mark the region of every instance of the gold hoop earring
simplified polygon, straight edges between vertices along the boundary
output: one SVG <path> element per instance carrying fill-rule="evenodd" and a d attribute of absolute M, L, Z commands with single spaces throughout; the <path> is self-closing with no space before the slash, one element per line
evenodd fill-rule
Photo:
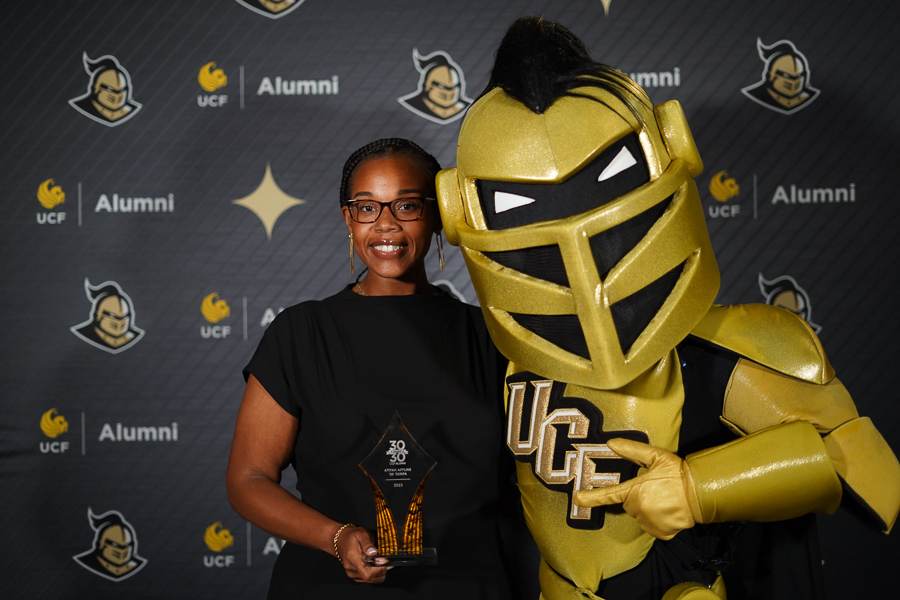
<path fill-rule="evenodd" d="M 350 263 L 351 275 L 355 273 L 354 256 L 354 252 L 353 237 L 352 232 L 348 234 L 350 249 Z"/>
<path fill-rule="evenodd" d="M 440 232 L 435 232 L 436 240 L 436 244 L 438 249 L 439 257 L 439 270 L 443 272 L 443 269 L 446 264 L 443 249 L 442 236 Z"/>

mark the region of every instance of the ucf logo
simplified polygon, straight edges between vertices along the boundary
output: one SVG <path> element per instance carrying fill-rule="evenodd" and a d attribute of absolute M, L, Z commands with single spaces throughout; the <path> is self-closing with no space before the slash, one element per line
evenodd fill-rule
<path fill-rule="evenodd" d="M 573 492 L 615 485 L 636 476 L 637 466 L 617 455 L 605 445 L 610 438 L 625 438 L 648 443 L 648 435 L 637 431 L 602 431 L 603 416 L 599 409 L 585 399 L 563 395 L 565 384 L 540 378 L 532 373 L 524 372 L 506 378 L 509 389 L 507 444 L 517 461 L 531 463 L 536 479 L 549 489 L 567 494 L 569 498 L 567 524 L 575 529 L 600 529 L 603 525 L 605 512 L 604 508 L 589 508 L 576 506 L 572 501 Z"/>
<path fill-rule="evenodd" d="M 144 331 L 134 326 L 134 311 L 132 301 L 116 282 L 108 281 L 94 287 L 85 278 L 84 287 L 87 298 L 92 304 L 89 319 L 70 328 L 73 334 L 93 346 L 111 353 L 116 354 L 130 348 L 143 337 Z"/>
<path fill-rule="evenodd" d="M 420 55 L 415 48 L 413 54 L 414 63 L 420 74 L 417 91 L 397 99 L 398 102 L 412 112 L 438 124 L 446 124 L 461 118 L 473 101 L 465 95 L 465 80 L 462 70 L 445 51 L 437 51 L 425 56 Z"/>
<path fill-rule="evenodd" d="M 57 408 L 53 408 L 43 413 L 40 423 L 41 430 L 48 438 L 55 438 L 67 432 L 68 432 L 68 424 L 64 416 L 57 413 Z"/>
<path fill-rule="evenodd" d="M 100 515 L 94 515 L 89 507 L 88 512 L 88 520 L 95 533 L 93 547 L 89 550 L 73 557 L 83 568 L 112 581 L 121 581 L 135 574 L 146 565 L 147 561 L 137 555 L 137 539 L 133 528 L 118 511 L 112 510 Z"/>
<path fill-rule="evenodd" d="M 304 3 L 304 0 L 237 0 L 239 4 L 257 13 L 272 19 L 277 19 L 287 15 Z"/>
<path fill-rule="evenodd" d="M 52 178 L 45 181 L 38 187 L 37 198 L 42 207 L 49 210 L 65 202 L 65 194 L 61 187 L 55 184 Z"/>
<path fill-rule="evenodd" d="M 120 125 L 133 117 L 143 106 L 132 99 L 132 86 L 129 74 L 119 63 L 115 57 L 108 54 L 92 61 L 84 52 L 83 63 L 86 72 L 91 78 L 85 95 L 69 100 L 70 105 L 84 115 L 97 122 L 110 127 Z"/>
<path fill-rule="evenodd" d="M 809 85 L 810 72 L 806 58 L 789 40 L 781 40 L 767 47 L 758 38 L 757 47 L 759 57 L 765 63 L 761 80 L 755 84 L 742 89 L 743 94 L 760 105 L 783 114 L 789 114 L 799 111 L 813 101 L 821 92 Z"/>

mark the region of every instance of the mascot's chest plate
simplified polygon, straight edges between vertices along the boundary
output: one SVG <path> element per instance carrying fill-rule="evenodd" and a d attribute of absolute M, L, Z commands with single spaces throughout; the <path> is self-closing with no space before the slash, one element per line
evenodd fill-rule
<path fill-rule="evenodd" d="M 510 365 L 507 381 L 507 444 L 517 461 L 517 474 L 526 520 L 544 560 L 558 573 L 579 587 L 595 590 L 600 581 L 632 568 L 641 562 L 652 546 L 654 538 L 643 532 L 635 520 L 621 510 L 621 506 L 587 508 L 575 506 L 572 500 L 574 491 L 616 484 L 635 476 L 639 468 L 609 451 L 605 442 L 614 437 L 626 437 L 671 450 L 677 449 L 684 394 L 678 359 L 674 349 L 656 365 L 624 388 L 616 390 L 598 390 L 548 380 Z"/>
<path fill-rule="evenodd" d="M 619 390 L 599 390 L 548 380 L 529 372 L 516 372 L 512 364 L 507 379 L 507 445 L 519 463 L 519 472 L 527 471 L 544 489 L 567 496 L 565 520 L 568 527 L 585 530 L 596 530 L 603 527 L 605 510 L 601 508 L 586 508 L 573 505 L 572 496 L 575 491 L 614 485 L 637 475 L 637 466 L 613 453 L 605 444 L 609 439 L 619 437 L 643 442 L 674 451 L 677 447 L 684 396 L 677 356 L 673 351 L 652 369 Z"/>

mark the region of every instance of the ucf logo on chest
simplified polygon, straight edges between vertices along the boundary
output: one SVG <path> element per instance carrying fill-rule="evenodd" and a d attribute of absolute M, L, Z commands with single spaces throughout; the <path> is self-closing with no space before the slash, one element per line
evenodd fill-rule
<path fill-rule="evenodd" d="M 518 461 L 531 464 L 536 479 L 547 488 L 568 495 L 567 525 L 579 529 L 600 529 L 603 525 L 605 509 L 578 507 L 572 501 L 573 492 L 618 484 L 637 475 L 637 466 L 613 453 L 605 444 L 611 438 L 625 438 L 648 443 L 648 435 L 639 431 L 602 431 L 603 413 L 586 399 L 562 395 L 566 384 L 540 378 L 533 373 L 523 372 L 508 377 L 507 445 Z"/>

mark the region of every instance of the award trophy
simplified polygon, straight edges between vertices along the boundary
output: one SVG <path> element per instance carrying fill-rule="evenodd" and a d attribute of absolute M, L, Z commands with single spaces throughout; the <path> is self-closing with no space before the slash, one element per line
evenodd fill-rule
<path fill-rule="evenodd" d="M 436 548 L 423 548 L 422 505 L 426 480 L 436 464 L 435 460 L 425 452 L 408 431 L 399 415 L 396 411 L 390 424 L 379 442 L 359 466 L 369 479 L 375 498 L 378 554 L 364 559 L 367 564 L 385 566 L 434 565 L 437 561 Z"/>

